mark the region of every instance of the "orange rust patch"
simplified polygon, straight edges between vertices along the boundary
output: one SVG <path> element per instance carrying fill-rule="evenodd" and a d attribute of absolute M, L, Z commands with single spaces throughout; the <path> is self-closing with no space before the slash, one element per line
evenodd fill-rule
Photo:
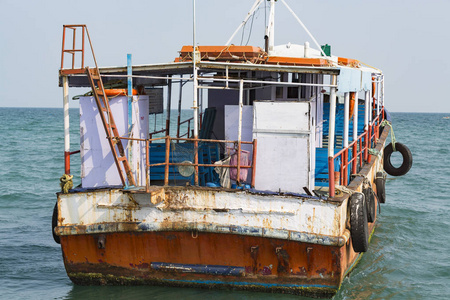
<path fill-rule="evenodd" d="M 198 46 L 197 49 L 200 54 L 201 60 L 220 61 L 249 61 L 254 62 L 258 60 L 263 57 L 265 53 L 262 49 L 258 47 L 248 46 L 240 46 L 230 45 L 228 46 Z M 175 62 L 192 61 L 193 46 L 183 46 L 180 52 L 180 57 L 175 59 Z"/>
<path fill-rule="evenodd" d="M 105 234 L 105 249 L 98 249 L 98 235 L 61 236 L 61 243 L 66 268 L 68 273 L 81 271 L 74 266 L 81 264 L 87 264 L 92 267 L 91 271 L 84 268 L 84 272 L 99 272 L 99 264 L 124 268 L 133 273 L 140 274 L 145 277 L 150 274 L 141 273 L 144 269 L 151 272 L 146 266 L 154 262 L 162 262 L 180 264 L 236 266 L 246 268 L 246 278 L 261 282 L 272 281 L 280 283 L 311 284 L 311 280 L 316 284 L 339 286 L 343 274 L 342 270 L 346 270 L 347 266 L 340 254 L 346 251 L 341 251 L 339 247 L 335 247 L 302 243 L 293 241 L 229 234 L 178 232 L 147 232 L 143 233 L 117 233 Z M 216 275 L 202 274 L 204 278 L 212 279 Z"/>
<path fill-rule="evenodd" d="M 360 62 L 358 60 L 354 59 L 345 58 L 341 57 L 338 57 L 338 64 L 348 66 L 354 67 L 358 67 L 360 66 Z"/>

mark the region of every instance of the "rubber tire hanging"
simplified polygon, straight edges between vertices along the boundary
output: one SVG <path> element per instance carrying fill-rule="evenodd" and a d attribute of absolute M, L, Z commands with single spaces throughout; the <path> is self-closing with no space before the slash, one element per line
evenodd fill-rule
<path fill-rule="evenodd" d="M 374 193 L 371 187 L 366 187 L 368 188 L 363 189 L 363 192 L 366 204 L 367 210 L 367 218 L 368 222 L 373 223 L 375 219 L 376 207 L 375 198 Z"/>
<path fill-rule="evenodd" d="M 60 238 L 55 232 L 55 228 L 57 227 L 58 215 L 58 211 L 57 202 L 56 202 L 53 210 L 52 221 L 52 233 L 54 241 L 58 244 L 60 244 Z"/>
<path fill-rule="evenodd" d="M 401 166 L 397 168 L 392 165 L 391 160 L 391 156 L 393 152 L 393 147 L 392 143 L 385 147 L 384 152 L 384 169 L 389 175 L 396 176 L 400 176 L 404 175 L 411 169 L 413 161 L 411 152 L 408 147 L 396 141 L 395 146 L 395 150 L 401 153 L 403 160 Z"/>
<path fill-rule="evenodd" d="M 366 252 L 368 248 L 369 233 L 368 229 L 367 210 L 364 194 L 360 193 L 354 193 L 350 199 L 350 228 L 352 243 L 353 248 L 355 252 Z"/>
<path fill-rule="evenodd" d="M 377 196 L 380 203 L 385 203 L 386 201 L 385 185 L 386 179 L 386 174 L 383 172 L 377 172 L 375 180 L 376 188 L 377 192 Z"/>

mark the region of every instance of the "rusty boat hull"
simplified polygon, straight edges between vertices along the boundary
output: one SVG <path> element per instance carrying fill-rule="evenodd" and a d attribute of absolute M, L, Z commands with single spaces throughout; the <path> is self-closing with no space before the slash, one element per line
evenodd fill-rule
<path fill-rule="evenodd" d="M 75 284 L 122 285 L 137 285 L 141 284 L 209 288 L 227 288 L 296 294 L 318 297 L 332 297 L 339 289 L 344 278 L 355 266 L 362 254 L 354 251 L 349 226 L 349 194 L 343 193 L 325 201 L 319 198 L 294 195 L 263 195 L 248 191 L 227 190 L 201 187 L 159 187 L 153 187 L 149 193 L 119 189 L 74 190 L 69 194 L 58 193 L 58 225 L 54 230 L 60 237 L 65 267 L 69 277 Z M 364 178 L 372 178 L 383 167 L 382 155 L 373 155 L 370 162 L 363 167 L 347 188 L 357 191 L 362 191 Z M 382 154 L 388 132 L 387 128 L 380 136 L 376 149 Z M 369 234 L 374 233 L 376 216 L 375 220 L 368 224 Z M 279 201 L 280 205 L 266 205 Z M 372 182 L 373 189 L 376 194 L 376 185 Z M 331 224 L 324 221 L 331 219 Z"/>
<path fill-rule="evenodd" d="M 80 235 L 61 238 L 61 242 L 67 274 L 75 284 L 84 285 L 88 284 L 135 285 L 147 284 L 154 285 L 213 288 L 226 288 L 330 297 L 336 293 L 345 274 L 358 257 L 349 246 L 326 246 L 286 240 L 246 236 L 234 234 L 200 233 L 194 235 L 190 232 L 174 232 L 133 233 L 112 233 L 101 235 Z M 99 239 L 106 241 L 104 249 L 98 247 Z"/>

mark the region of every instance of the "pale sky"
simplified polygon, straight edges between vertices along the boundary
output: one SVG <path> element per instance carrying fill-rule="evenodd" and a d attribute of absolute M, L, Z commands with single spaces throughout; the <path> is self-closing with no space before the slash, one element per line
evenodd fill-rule
<path fill-rule="evenodd" d="M 154 1 L 150 0 L 106 1 L 81 0 L 73 1 L 56 0 L 37 1 L 0 0 L 0 107 L 62 107 L 62 90 L 58 85 L 58 73 L 61 57 L 62 24 L 87 24 L 100 66 L 126 66 L 127 53 L 133 54 L 133 64 L 170 63 L 177 55 L 182 46 L 192 44 L 192 0 L 174 0 Z M 450 112 L 450 103 L 447 99 L 450 74 L 450 62 L 446 55 L 450 48 L 450 0 L 409 1 L 387 0 L 372 1 L 358 0 L 345 1 L 327 0 L 306 1 L 300 0 L 286 0 L 316 38 L 320 44 L 330 43 L 333 55 L 357 59 L 384 71 L 386 82 L 386 107 L 393 112 Z M 250 0 L 197 0 L 197 43 L 201 45 L 223 45 L 244 18 L 254 1 Z M 280 2 L 276 10 L 275 44 L 303 44 L 306 40 L 313 46 L 307 35 Z M 263 46 L 265 10 L 260 9 L 255 16 L 252 32 L 248 45 Z M 248 24 L 244 33 L 243 44 L 247 42 L 250 24 Z M 240 32 L 232 42 L 240 45 L 242 37 Z M 71 96 L 85 91 L 72 89 Z"/>

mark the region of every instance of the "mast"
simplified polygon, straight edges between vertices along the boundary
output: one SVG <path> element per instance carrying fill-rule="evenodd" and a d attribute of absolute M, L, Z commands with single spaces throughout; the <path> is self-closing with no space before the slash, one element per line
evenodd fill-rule
<path fill-rule="evenodd" d="M 267 28 L 268 44 L 268 50 L 269 56 L 272 51 L 273 51 L 274 45 L 274 35 L 275 15 L 275 0 L 270 0 L 270 7 L 269 20 Z"/>

